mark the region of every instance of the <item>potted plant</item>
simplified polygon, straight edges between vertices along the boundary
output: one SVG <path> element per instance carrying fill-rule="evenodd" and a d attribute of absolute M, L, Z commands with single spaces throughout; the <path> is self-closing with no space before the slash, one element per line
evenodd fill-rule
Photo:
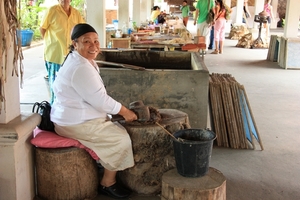
<path fill-rule="evenodd" d="M 42 37 L 41 36 L 39 30 L 40 18 L 39 16 L 40 12 L 44 10 L 45 8 L 38 6 L 44 1 L 42 0 L 36 2 L 38 3 L 34 4 L 33 0 L 26 1 L 24 0 L 20 0 L 19 18 L 20 26 L 20 30 L 18 31 L 18 35 L 20 39 L 21 43 L 21 46 L 30 46 L 32 41 L 35 36 L 37 39 Z"/>

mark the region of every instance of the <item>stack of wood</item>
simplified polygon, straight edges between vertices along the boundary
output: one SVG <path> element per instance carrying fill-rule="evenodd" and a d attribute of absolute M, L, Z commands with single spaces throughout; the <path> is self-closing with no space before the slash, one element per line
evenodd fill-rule
<path fill-rule="evenodd" d="M 238 40 L 243 36 L 246 34 L 250 33 L 249 32 L 248 27 L 247 29 L 246 25 L 233 25 L 231 29 L 229 34 L 229 38 L 233 40 Z"/>
<path fill-rule="evenodd" d="M 235 46 L 238 47 L 245 48 L 249 48 L 249 49 L 251 48 L 252 38 L 252 33 L 247 33 L 249 34 L 246 34 L 240 38 L 237 45 Z"/>
<path fill-rule="evenodd" d="M 269 48 L 269 44 L 268 43 L 265 39 L 259 38 L 255 40 L 254 40 L 251 45 L 251 48 L 254 48 L 252 49 L 257 48 Z"/>
<path fill-rule="evenodd" d="M 211 120 L 212 128 L 217 136 L 216 142 L 218 146 L 227 147 L 238 149 L 247 149 L 249 148 L 254 149 L 253 136 L 260 143 L 261 149 L 263 149 L 254 120 L 250 107 L 246 94 L 244 86 L 239 84 L 230 74 L 211 74 L 209 80 L 209 91 Z"/>

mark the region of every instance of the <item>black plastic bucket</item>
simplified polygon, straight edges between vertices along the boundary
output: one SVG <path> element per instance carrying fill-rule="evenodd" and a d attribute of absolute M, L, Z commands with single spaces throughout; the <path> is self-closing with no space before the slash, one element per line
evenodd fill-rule
<path fill-rule="evenodd" d="M 180 139 L 178 140 L 173 139 L 174 152 L 177 170 L 179 174 L 185 177 L 198 177 L 206 175 L 208 171 L 212 151 L 213 141 L 216 137 L 215 133 L 209 130 L 201 129 L 185 129 L 174 133 L 175 138 Z"/>

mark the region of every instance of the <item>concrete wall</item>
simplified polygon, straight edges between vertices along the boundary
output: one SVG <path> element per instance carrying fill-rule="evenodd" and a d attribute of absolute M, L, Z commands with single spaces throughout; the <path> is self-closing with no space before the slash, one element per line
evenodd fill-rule
<path fill-rule="evenodd" d="M 188 114 L 192 128 L 207 128 L 208 96 L 208 83 L 209 73 L 202 59 L 198 53 L 176 51 L 172 52 L 156 51 L 137 51 L 134 50 L 130 51 L 102 52 L 103 54 L 101 59 L 112 62 L 116 62 L 142 66 L 147 67 L 144 71 L 119 68 L 115 68 L 104 66 L 100 68 L 100 72 L 106 87 L 108 94 L 128 107 L 130 102 L 142 100 L 145 105 L 152 106 L 159 109 L 167 108 L 180 110 Z"/>
<path fill-rule="evenodd" d="M 32 200 L 35 195 L 34 170 L 33 153 L 33 145 L 31 145 L 30 140 L 32 137 L 32 132 L 36 125 L 40 123 L 41 118 L 38 114 L 34 114 L 30 116 L 20 116 L 16 118 L 7 124 L 1 124 L 0 127 L 0 194 L 0 200 Z"/>

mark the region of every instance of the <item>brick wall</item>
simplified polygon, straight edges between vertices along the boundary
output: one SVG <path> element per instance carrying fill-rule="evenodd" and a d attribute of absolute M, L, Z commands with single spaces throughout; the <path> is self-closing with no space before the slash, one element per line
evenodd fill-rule
<path fill-rule="evenodd" d="M 112 24 L 112 20 L 117 19 L 117 10 L 106 10 L 106 23 L 108 24 Z"/>

